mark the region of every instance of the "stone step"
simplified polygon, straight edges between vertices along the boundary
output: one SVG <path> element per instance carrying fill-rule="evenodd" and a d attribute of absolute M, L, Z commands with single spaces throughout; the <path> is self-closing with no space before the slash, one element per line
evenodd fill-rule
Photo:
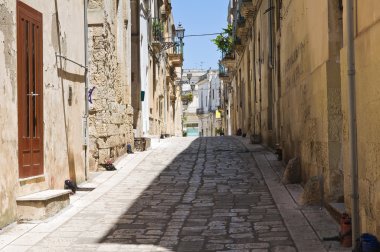
<path fill-rule="evenodd" d="M 16 199 L 17 205 L 18 220 L 39 220 L 47 218 L 55 214 L 70 204 L 70 200 L 69 196 L 71 192 L 70 190 L 47 190 L 39 192 L 19 197 Z"/>
<path fill-rule="evenodd" d="M 341 222 L 340 221 L 340 219 L 343 213 L 347 213 L 347 211 L 344 203 L 330 203 L 326 205 L 326 208 L 337 223 Z"/>

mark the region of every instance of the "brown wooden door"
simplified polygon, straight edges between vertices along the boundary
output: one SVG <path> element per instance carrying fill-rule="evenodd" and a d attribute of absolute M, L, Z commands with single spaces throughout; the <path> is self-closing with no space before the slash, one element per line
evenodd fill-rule
<path fill-rule="evenodd" d="M 24 178 L 43 174 L 43 107 L 42 62 L 42 14 L 23 3 L 19 1 L 17 3 L 17 34 L 18 86 L 18 114 L 19 148 L 19 177 Z"/>

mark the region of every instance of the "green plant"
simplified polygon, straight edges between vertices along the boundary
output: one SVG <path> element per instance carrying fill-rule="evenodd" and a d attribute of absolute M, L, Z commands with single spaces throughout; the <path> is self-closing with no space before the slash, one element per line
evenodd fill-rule
<path fill-rule="evenodd" d="M 231 53 L 233 48 L 232 25 L 228 25 L 228 27 L 223 29 L 223 32 L 220 34 L 214 39 L 212 39 L 212 41 L 217 47 L 219 51 L 226 55 Z"/>
<path fill-rule="evenodd" d="M 154 19 L 152 24 L 153 32 L 153 33 L 155 40 L 161 40 L 164 30 L 164 28 L 163 23 L 158 20 L 159 19 Z"/>
<path fill-rule="evenodd" d="M 219 135 L 223 133 L 223 129 L 221 127 L 219 128 L 215 128 L 215 133 Z"/>
<path fill-rule="evenodd" d="M 182 97 L 183 102 L 184 101 L 191 102 L 193 101 L 193 94 L 191 93 L 186 93 L 188 94 L 184 94 Z"/>

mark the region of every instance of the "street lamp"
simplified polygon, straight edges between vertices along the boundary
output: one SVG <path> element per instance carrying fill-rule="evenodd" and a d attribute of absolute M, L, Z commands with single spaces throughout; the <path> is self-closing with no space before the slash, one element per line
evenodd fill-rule
<path fill-rule="evenodd" d="M 176 35 L 179 40 L 180 40 L 181 54 L 183 54 L 183 40 L 185 32 L 185 30 L 182 25 L 183 24 L 179 23 L 177 28 L 176 31 Z"/>

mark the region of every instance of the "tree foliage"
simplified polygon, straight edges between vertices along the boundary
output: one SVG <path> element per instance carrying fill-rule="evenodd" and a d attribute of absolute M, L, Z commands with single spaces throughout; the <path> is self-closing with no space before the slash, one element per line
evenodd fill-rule
<path fill-rule="evenodd" d="M 231 53 L 233 48 L 232 25 L 228 25 L 228 27 L 223 29 L 223 32 L 220 34 L 214 39 L 212 39 L 212 42 L 217 46 L 218 50 L 222 52 L 224 54 L 229 54 Z"/>

